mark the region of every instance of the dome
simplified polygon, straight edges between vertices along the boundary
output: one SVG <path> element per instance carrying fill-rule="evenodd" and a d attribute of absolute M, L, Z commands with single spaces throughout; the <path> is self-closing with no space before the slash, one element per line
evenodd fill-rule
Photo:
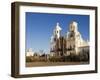
<path fill-rule="evenodd" d="M 75 26 L 77 26 L 78 23 L 76 21 L 72 21 L 71 24 Z"/>
<path fill-rule="evenodd" d="M 77 31 L 78 27 L 77 28 L 78 24 L 76 21 L 72 21 L 70 24 L 70 31 Z"/>

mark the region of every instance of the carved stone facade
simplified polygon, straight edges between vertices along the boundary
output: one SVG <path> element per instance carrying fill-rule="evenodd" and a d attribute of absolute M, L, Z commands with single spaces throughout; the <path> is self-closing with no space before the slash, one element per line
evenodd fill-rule
<path fill-rule="evenodd" d="M 67 56 L 72 54 L 77 55 L 79 55 L 83 50 L 89 52 L 89 42 L 84 40 L 81 35 L 79 31 L 78 30 L 78 23 L 74 21 L 72 21 L 69 26 L 69 32 L 66 33 L 66 36 L 61 36 L 61 30 L 62 30 L 58 22 L 56 26 L 56 27 L 53 32 L 53 36 L 52 34 L 50 45 L 51 45 L 50 51 L 50 54 L 53 56 Z"/>

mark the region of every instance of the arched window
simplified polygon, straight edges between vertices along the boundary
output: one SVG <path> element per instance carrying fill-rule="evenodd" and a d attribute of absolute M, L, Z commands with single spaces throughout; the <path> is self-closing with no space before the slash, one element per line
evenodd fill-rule
<path fill-rule="evenodd" d="M 57 32 L 58 34 L 58 31 Z"/>

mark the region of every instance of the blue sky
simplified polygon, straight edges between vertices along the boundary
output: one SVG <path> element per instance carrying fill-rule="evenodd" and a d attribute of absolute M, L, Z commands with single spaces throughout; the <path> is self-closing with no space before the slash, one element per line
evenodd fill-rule
<path fill-rule="evenodd" d="M 55 27 L 57 22 L 59 22 L 60 25 L 62 29 L 62 33 L 60 34 L 65 35 L 66 33 L 67 32 L 68 32 L 70 22 L 72 21 L 76 21 L 78 24 L 78 29 L 79 31 L 82 35 L 83 39 L 88 40 L 89 40 L 89 15 L 82 15 L 66 14 L 58 14 L 40 13 L 26 12 L 26 49 L 32 48 L 34 52 L 35 51 L 44 50 L 44 51 L 49 52 L 50 46 L 50 37 L 52 36 L 53 30 Z"/>

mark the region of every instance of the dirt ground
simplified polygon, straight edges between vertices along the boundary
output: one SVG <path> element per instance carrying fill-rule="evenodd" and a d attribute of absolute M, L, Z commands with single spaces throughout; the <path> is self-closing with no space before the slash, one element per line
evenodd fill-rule
<path fill-rule="evenodd" d="M 44 66 L 55 66 L 68 65 L 78 65 L 85 64 L 83 65 L 88 64 L 90 63 L 87 62 L 27 62 L 26 65 L 26 67 L 37 67 L 41 66 L 39 67 Z"/>

